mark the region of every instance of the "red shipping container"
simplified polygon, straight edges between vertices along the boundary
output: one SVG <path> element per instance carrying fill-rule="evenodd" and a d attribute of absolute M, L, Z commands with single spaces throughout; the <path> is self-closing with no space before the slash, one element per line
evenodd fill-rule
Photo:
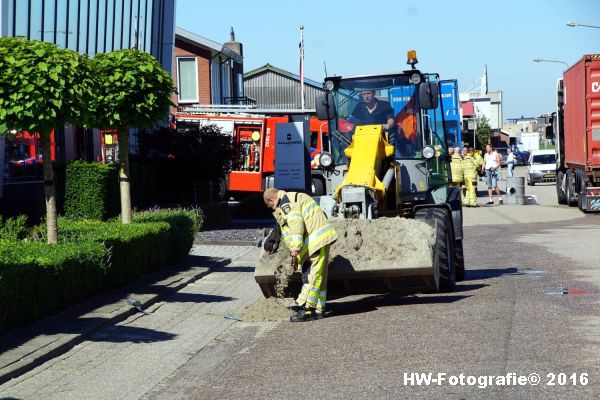
<path fill-rule="evenodd" d="M 600 55 L 586 55 L 564 73 L 564 128 L 565 162 L 566 166 L 589 171 L 600 167 Z"/>

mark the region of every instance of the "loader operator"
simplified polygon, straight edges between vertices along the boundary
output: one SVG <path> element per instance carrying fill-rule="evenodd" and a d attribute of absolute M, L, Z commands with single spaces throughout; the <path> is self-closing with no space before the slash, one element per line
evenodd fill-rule
<path fill-rule="evenodd" d="M 348 121 L 359 125 L 369 125 L 382 124 L 388 130 L 394 127 L 394 111 L 389 102 L 377 99 L 374 90 L 363 90 L 361 93 L 361 102 L 357 104 L 352 113 L 347 117 Z"/>
<path fill-rule="evenodd" d="M 296 302 L 300 308 L 297 313 L 289 319 L 293 322 L 300 322 L 323 318 L 325 307 L 330 245 L 337 240 L 337 232 L 328 222 L 325 214 L 317 203 L 309 196 L 303 193 L 295 192 L 287 192 L 273 188 L 268 188 L 263 195 L 264 201 L 267 206 L 274 210 L 273 214 L 281 230 L 282 237 L 289 248 L 292 259 L 292 264 L 301 268 L 303 285 Z M 269 242 L 265 241 L 265 250 L 272 253 L 273 247 Z"/>

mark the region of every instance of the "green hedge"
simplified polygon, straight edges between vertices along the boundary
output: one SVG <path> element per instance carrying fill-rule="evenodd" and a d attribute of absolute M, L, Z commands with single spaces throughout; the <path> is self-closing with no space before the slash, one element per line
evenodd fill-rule
<path fill-rule="evenodd" d="M 188 254 L 194 240 L 195 233 L 201 230 L 203 218 L 202 210 L 198 209 L 193 210 L 171 209 L 165 209 L 163 210 L 136 212 L 132 215 L 133 222 L 150 222 L 165 221 L 169 223 L 170 227 L 169 243 L 166 246 L 174 251 L 169 257 L 176 258 L 181 258 Z"/>
<path fill-rule="evenodd" d="M 100 163 L 91 163 L 76 161 L 67 165 L 66 169 L 65 198 L 64 210 L 67 217 L 78 219 L 78 218 L 85 219 L 102 220 L 117 215 L 118 211 L 118 173 L 117 166 Z"/>
<path fill-rule="evenodd" d="M 105 251 L 102 244 L 93 242 L 81 243 L 63 243 L 51 246 L 38 242 L 22 242 L 0 241 L 0 332 L 38 319 L 55 310 L 59 310 L 96 292 L 103 284 L 104 276 L 103 267 L 105 259 Z"/>
<path fill-rule="evenodd" d="M 134 223 L 125 225 L 117 221 L 106 222 L 60 218 L 58 222 L 59 244 L 51 245 L 36 241 L 0 240 L 0 332 L 33 321 L 88 297 L 100 291 L 127 283 L 144 272 L 177 262 L 187 255 L 192 245 L 196 224 L 193 211 L 165 210 L 157 212 L 136 213 Z M 36 231 L 44 232 L 43 226 Z"/>
<path fill-rule="evenodd" d="M 182 259 L 191 247 L 191 243 L 184 254 L 174 249 L 170 235 L 171 225 L 166 221 L 123 224 L 118 221 L 102 222 L 85 220 L 75 221 L 60 219 L 58 226 L 58 231 L 60 239 L 70 242 L 92 241 L 103 245 L 107 252 L 106 286 L 113 287 L 126 283 L 136 276 L 160 266 Z"/>

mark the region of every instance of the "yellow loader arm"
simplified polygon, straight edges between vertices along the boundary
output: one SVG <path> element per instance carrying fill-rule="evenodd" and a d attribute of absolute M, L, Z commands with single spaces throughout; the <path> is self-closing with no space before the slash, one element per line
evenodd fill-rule
<path fill-rule="evenodd" d="M 383 199 L 385 194 L 385 188 L 381 180 L 377 177 L 377 173 L 380 169 L 382 161 L 390 157 L 394 154 L 394 147 L 387 140 L 384 136 L 382 125 L 367 125 L 356 127 L 350 146 L 345 149 L 345 154 L 350 160 L 347 174 L 341 185 L 336 188 L 334 195 L 336 200 L 340 201 L 340 192 L 343 187 L 350 186 L 357 186 L 369 188 L 375 190 L 378 199 Z"/>

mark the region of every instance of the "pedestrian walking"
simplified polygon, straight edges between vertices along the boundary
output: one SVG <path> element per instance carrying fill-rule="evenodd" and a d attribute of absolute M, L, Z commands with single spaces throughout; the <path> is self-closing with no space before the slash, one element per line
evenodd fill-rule
<path fill-rule="evenodd" d="M 514 169 L 516 161 L 515 155 L 514 155 L 513 151 L 509 148 L 507 151 L 507 161 L 506 159 L 508 174 L 509 178 L 514 176 Z"/>
<path fill-rule="evenodd" d="M 329 253 L 330 246 L 337 240 L 337 232 L 329 223 L 325 214 L 319 205 L 308 195 L 298 192 L 288 192 L 274 188 L 264 190 L 263 198 L 266 205 L 274 210 L 273 214 L 281 230 L 281 234 L 290 251 L 292 264 L 297 266 L 302 272 L 303 285 L 301 291 L 296 300 L 297 305 L 301 308 L 289 320 L 293 322 L 300 322 L 323 318 L 326 303 L 326 299 Z"/>

